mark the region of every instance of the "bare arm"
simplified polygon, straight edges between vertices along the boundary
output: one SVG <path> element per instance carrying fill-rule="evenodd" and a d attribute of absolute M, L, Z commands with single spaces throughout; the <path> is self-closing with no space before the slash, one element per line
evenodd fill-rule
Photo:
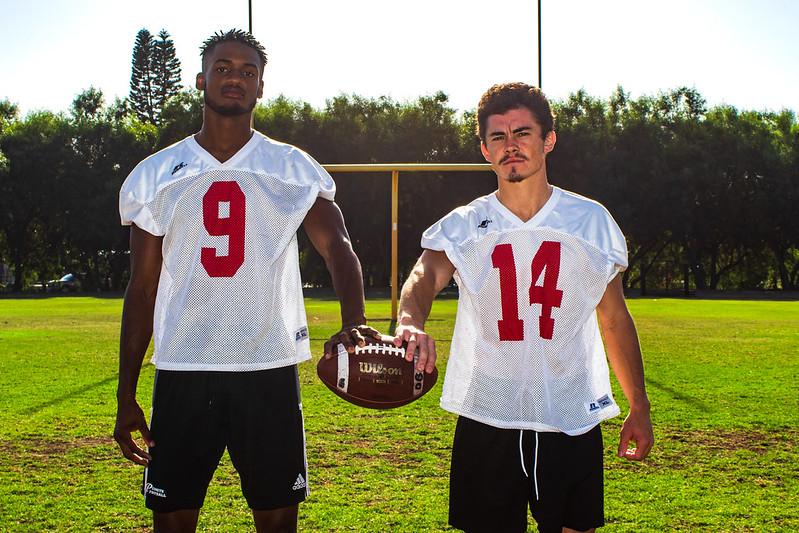
<path fill-rule="evenodd" d="M 650 414 L 650 405 L 645 388 L 643 362 L 635 325 L 625 303 L 620 276 L 617 276 L 608 286 L 604 295 L 597 308 L 598 315 L 607 348 L 609 361 L 630 406 L 630 411 L 622 426 L 618 456 L 632 460 L 642 460 L 647 456 L 653 445 L 654 439 Z M 636 448 L 628 448 L 631 441 L 636 442 Z"/>
<path fill-rule="evenodd" d="M 335 203 L 319 197 L 304 219 L 304 228 L 313 246 L 322 257 L 331 276 L 334 289 L 340 300 L 342 328 L 325 343 L 324 352 L 326 356 L 331 357 L 335 346 L 340 342 L 350 352 L 354 351 L 354 344 L 364 344 L 364 335 L 379 338 L 380 334 L 366 324 L 363 281 L 360 263 L 352 248 L 340 209 Z"/>
<path fill-rule="evenodd" d="M 133 439 L 132 433 L 138 430 L 149 446 L 154 446 L 142 411 L 136 400 L 136 390 L 144 355 L 152 337 L 154 309 L 162 261 L 161 243 L 163 237 L 156 237 L 132 224 L 130 236 L 130 251 L 131 277 L 124 297 L 120 342 L 119 377 L 117 392 L 117 415 L 114 436 L 125 457 L 138 464 L 146 465 L 150 458 L 149 454 L 140 448 Z"/>
<path fill-rule="evenodd" d="M 443 251 L 424 250 L 402 288 L 397 328 L 395 334 L 395 344 L 399 346 L 403 341 L 407 342 L 406 359 L 412 360 L 415 349 L 419 348 L 419 357 L 416 368 L 431 373 L 435 367 L 436 353 L 434 339 L 424 332 L 424 325 L 429 315 L 435 296 L 449 283 L 455 271 L 454 266 Z"/>

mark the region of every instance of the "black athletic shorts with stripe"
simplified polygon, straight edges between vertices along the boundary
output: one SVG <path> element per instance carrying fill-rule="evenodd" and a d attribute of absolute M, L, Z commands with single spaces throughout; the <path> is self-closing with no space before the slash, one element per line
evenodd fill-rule
<path fill-rule="evenodd" d="M 583 435 L 571 436 L 562 433 L 496 428 L 461 416 L 458 420 L 454 440 L 451 465 L 449 522 L 452 526 L 470 532 L 523 532 L 527 530 L 527 511 L 529 507 L 541 533 L 560 533 L 562 527 L 583 531 L 604 525 L 603 486 L 603 446 L 599 424 Z"/>
<path fill-rule="evenodd" d="M 185 509 L 198 509 L 202 507 L 208 486 L 226 447 L 240 477 L 242 490 L 250 508 L 257 510 L 275 509 L 294 505 L 305 499 L 307 492 L 307 469 L 302 411 L 296 365 L 274 369 L 246 372 L 173 371 L 158 370 L 155 378 L 151 431 L 155 446 L 149 449 L 152 459 L 145 473 L 142 490 L 147 508 L 157 512 L 168 512 Z"/>

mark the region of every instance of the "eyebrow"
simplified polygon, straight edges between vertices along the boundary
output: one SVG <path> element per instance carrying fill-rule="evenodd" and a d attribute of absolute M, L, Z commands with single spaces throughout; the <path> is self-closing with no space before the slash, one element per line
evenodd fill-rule
<path fill-rule="evenodd" d="M 214 64 L 221 63 L 232 64 L 232 61 L 228 59 L 221 58 L 214 61 Z M 257 65 L 253 63 L 245 63 L 244 66 L 247 67 L 258 68 L 258 65 Z"/>
<path fill-rule="evenodd" d="M 515 134 L 526 131 L 529 131 L 533 129 L 531 126 L 522 126 L 511 131 Z M 492 137 L 501 135 L 504 136 L 504 132 L 500 130 L 492 132 L 488 133 L 488 137 Z"/>

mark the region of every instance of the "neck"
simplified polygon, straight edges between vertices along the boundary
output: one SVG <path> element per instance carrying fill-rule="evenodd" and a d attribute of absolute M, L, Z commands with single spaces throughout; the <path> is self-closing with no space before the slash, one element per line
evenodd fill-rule
<path fill-rule="evenodd" d="M 251 126 L 252 114 L 248 113 L 232 117 L 219 115 L 211 110 L 206 106 L 203 115 L 203 123 L 201 129 L 194 137 L 199 144 L 219 161 L 223 162 L 230 158 L 244 146 L 252 136 L 253 132 Z"/>
<path fill-rule="evenodd" d="M 503 180 L 499 181 L 496 196 L 500 202 L 521 220 L 526 222 L 536 215 L 549 199 L 552 193 L 552 188 L 545 175 L 541 178 L 531 177 L 519 182 L 510 182 Z"/>

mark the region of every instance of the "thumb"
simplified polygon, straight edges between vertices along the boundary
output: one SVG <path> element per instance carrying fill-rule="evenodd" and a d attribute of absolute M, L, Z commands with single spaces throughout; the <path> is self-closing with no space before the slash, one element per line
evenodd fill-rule
<path fill-rule="evenodd" d="M 146 423 L 143 422 L 140 429 L 140 432 L 143 438 L 149 447 L 154 447 L 155 443 L 152 438 L 151 433 Z"/>

